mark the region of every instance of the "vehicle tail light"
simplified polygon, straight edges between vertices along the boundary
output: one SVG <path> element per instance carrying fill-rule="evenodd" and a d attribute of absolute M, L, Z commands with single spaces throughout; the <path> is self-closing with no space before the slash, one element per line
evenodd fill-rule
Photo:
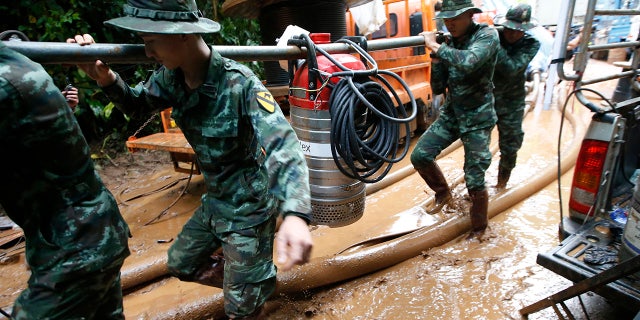
<path fill-rule="evenodd" d="M 609 143 L 607 141 L 593 140 L 584 140 L 575 166 L 569 206 L 571 216 L 580 218 L 588 215 L 592 217 L 594 213 L 590 211 L 595 202 L 597 193 L 600 183 Z"/>

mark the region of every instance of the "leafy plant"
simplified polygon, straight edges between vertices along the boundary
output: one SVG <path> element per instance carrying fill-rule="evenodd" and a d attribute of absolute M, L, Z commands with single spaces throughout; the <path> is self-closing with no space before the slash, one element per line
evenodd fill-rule
<path fill-rule="evenodd" d="M 51 42 L 65 42 L 67 38 L 77 34 L 91 33 L 98 42 L 104 43 L 137 44 L 142 42 L 134 34 L 105 26 L 102 22 L 122 15 L 122 7 L 126 0 L 33 0 L 31 1 L 7 1 L 0 3 L 0 31 L 17 30 L 27 36 L 30 41 Z M 103 149 L 125 150 L 124 141 L 139 129 L 148 119 L 128 118 L 113 106 L 105 95 L 96 87 L 95 82 L 73 66 L 43 64 L 59 87 L 63 88 L 70 83 L 80 89 L 80 104 L 76 109 L 76 116 L 88 141 L 100 141 Z M 220 13 L 222 2 L 215 0 L 197 0 L 198 6 L 205 16 L 220 23 L 223 29 L 218 33 L 204 36 L 207 43 L 222 45 L 256 45 L 260 43 L 260 25 L 254 20 L 225 17 Z M 151 65 L 111 65 L 127 83 L 133 84 L 145 80 L 148 74 L 155 66 Z M 139 132 L 140 136 L 160 131 L 162 125 L 157 118 Z M 261 78 L 264 74 L 262 64 L 258 62 L 245 63 Z"/>
<path fill-rule="evenodd" d="M 222 1 L 214 0 L 211 1 L 197 0 L 198 6 L 202 11 L 204 16 L 216 21 L 221 25 L 221 29 L 218 33 L 205 36 L 205 40 L 210 44 L 248 46 L 261 45 L 260 28 L 258 21 L 254 19 L 227 17 L 221 14 Z M 262 62 L 256 61 L 250 62 L 241 62 L 248 66 L 259 78 L 264 78 L 264 68 Z"/>

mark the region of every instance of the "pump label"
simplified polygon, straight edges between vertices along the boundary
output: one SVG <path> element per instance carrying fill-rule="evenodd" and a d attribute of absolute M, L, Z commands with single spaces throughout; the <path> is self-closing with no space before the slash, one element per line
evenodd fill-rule
<path fill-rule="evenodd" d="M 319 157 L 323 157 L 328 158 L 332 157 L 331 146 L 330 144 L 316 143 L 304 141 L 300 140 L 300 144 L 303 152 L 306 156 Z"/>

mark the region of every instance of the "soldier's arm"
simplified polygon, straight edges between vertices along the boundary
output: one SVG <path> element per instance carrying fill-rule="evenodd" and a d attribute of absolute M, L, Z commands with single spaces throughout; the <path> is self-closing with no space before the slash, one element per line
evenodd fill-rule
<path fill-rule="evenodd" d="M 437 63 L 432 63 L 431 66 L 431 81 L 430 81 L 432 89 L 434 95 L 445 93 L 448 79 L 448 71 L 447 66 L 442 62 Z"/>
<path fill-rule="evenodd" d="M 116 72 L 116 79 L 111 85 L 101 88 L 115 106 L 124 113 L 130 116 L 139 116 L 158 111 L 163 110 L 172 106 L 170 102 L 164 99 L 156 98 L 149 91 L 160 92 L 160 84 L 157 79 L 163 79 L 162 73 L 164 69 L 154 73 L 147 82 L 138 84 L 134 87 L 130 87 Z M 159 96 L 158 92 L 155 96 Z"/>
<path fill-rule="evenodd" d="M 450 46 L 442 45 L 438 51 L 438 56 L 443 60 L 447 61 L 450 66 L 459 70 L 464 73 L 468 73 L 473 71 L 480 67 L 488 60 L 495 58 L 496 48 L 500 45 L 497 31 L 493 28 L 484 27 L 477 31 L 475 35 L 472 36 L 472 42 L 467 49 L 456 49 Z"/>
<path fill-rule="evenodd" d="M 269 175 L 269 185 L 270 191 L 279 201 L 279 211 L 282 216 L 295 215 L 309 222 L 311 211 L 307 164 L 299 141 L 293 129 L 283 114 L 278 104 L 267 89 L 260 83 L 257 77 L 251 76 L 246 86 L 247 90 L 245 99 L 246 111 L 250 119 L 260 149 L 253 152 L 259 152 L 255 156 L 265 167 Z"/>
<path fill-rule="evenodd" d="M 536 54 L 540 46 L 539 42 L 533 38 L 524 38 L 525 45 L 514 53 L 509 55 L 504 48 L 500 47 L 497 52 L 497 57 L 496 70 L 500 70 L 504 74 L 516 75 L 526 69 L 528 65 Z"/>
<path fill-rule="evenodd" d="M 129 87 L 121 77 L 106 64 L 99 60 L 92 63 L 77 64 L 78 68 L 82 69 L 89 77 L 96 81 L 97 85 L 104 91 L 117 108 L 126 114 L 135 116 L 136 114 L 149 112 L 168 108 L 171 105 L 154 102 L 156 103 L 151 103 L 146 99 L 147 93 L 147 88 L 140 83 L 134 88 Z M 67 43 L 76 43 L 81 46 L 86 46 L 96 43 L 91 34 L 82 34 L 66 40 Z"/>

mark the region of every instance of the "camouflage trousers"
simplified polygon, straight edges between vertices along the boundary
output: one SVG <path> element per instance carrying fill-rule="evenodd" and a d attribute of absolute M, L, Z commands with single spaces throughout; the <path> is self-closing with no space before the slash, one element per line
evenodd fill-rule
<path fill-rule="evenodd" d="M 54 283 L 47 281 L 48 275 L 36 275 L 32 274 L 28 282 L 28 288 L 23 291 L 16 301 L 13 308 L 12 319 L 19 320 L 29 320 L 38 319 L 57 320 L 124 319 L 122 299 L 122 292 L 120 276 L 120 271 L 123 261 L 114 264 L 107 269 L 91 274 L 84 274 L 76 278 Z"/>
<path fill-rule="evenodd" d="M 225 258 L 223 288 L 225 313 L 229 316 L 236 316 L 240 317 L 249 315 L 262 306 L 275 290 L 276 284 L 276 268 L 273 262 L 273 251 L 274 235 L 276 227 L 276 216 L 257 226 L 251 228 L 218 234 L 214 230 L 215 219 L 201 207 L 196 210 L 191 218 L 184 226 L 168 253 L 168 267 L 171 274 L 184 281 L 194 281 L 195 275 L 205 264 L 210 263 L 212 254 L 221 247 Z"/>
<path fill-rule="evenodd" d="M 524 113 L 524 100 L 502 99 L 496 98 L 495 108 L 498 119 L 497 124 L 499 135 L 499 141 L 500 157 L 499 168 L 510 171 L 515 167 L 517 158 L 517 153 L 522 146 L 524 135 L 522 128 L 522 124 Z"/>
<path fill-rule="evenodd" d="M 465 151 L 464 169 L 466 186 L 469 191 L 479 191 L 485 189 L 485 173 L 491 162 L 492 155 L 489 149 L 492 127 L 470 131 L 461 134 L 458 129 L 457 122 L 453 119 L 446 117 L 439 117 L 419 139 L 411 155 L 411 162 L 415 168 L 419 168 L 431 162 L 435 161 L 436 157 L 447 147 L 460 138 Z"/>

